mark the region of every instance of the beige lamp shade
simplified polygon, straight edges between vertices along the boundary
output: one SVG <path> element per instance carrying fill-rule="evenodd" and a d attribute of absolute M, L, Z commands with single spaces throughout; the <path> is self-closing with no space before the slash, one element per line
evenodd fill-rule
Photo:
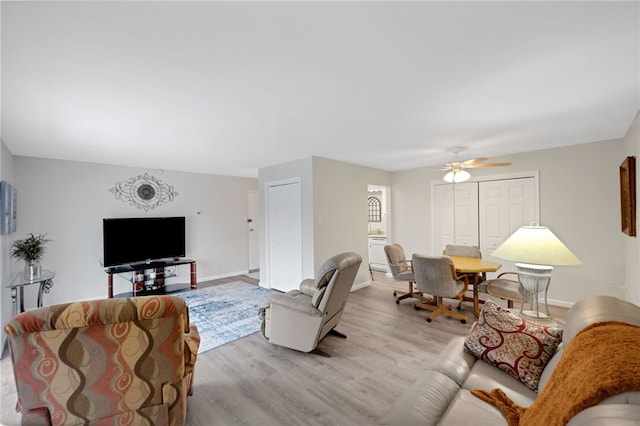
<path fill-rule="evenodd" d="M 560 266 L 578 265 L 582 263 L 553 233 L 550 229 L 544 226 L 531 225 L 533 226 L 522 226 L 498 247 L 491 255 L 495 257 L 516 262 L 520 262 L 530 264 Z"/>

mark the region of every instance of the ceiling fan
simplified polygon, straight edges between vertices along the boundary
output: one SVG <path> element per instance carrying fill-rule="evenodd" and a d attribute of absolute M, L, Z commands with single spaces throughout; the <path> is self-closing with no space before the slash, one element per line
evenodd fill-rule
<path fill-rule="evenodd" d="M 506 162 L 494 163 L 483 163 L 489 159 L 484 157 L 481 157 L 461 162 L 456 161 L 456 162 L 447 163 L 442 170 L 449 171 L 443 178 L 446 182 L 455 183 L 463 182 L 469 179 L 472 176 L 464 169 L 473 168 L 496 167 L 508 166 L 512 164 Z"/>

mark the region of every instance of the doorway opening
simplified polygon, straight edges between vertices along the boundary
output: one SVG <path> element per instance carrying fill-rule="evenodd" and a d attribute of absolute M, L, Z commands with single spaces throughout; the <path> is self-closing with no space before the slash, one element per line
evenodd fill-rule
<path fill-rule="evenodd" d="M 391 232 L 391 208 L 390 187 L 377 185 L 368 185 L 367 204 L 368 229 L 369 265 L 369 269 L 388 273 L 388 266 L 384 250 L 384 246 L 388 244 L 391 240 L 390 236 Z"/>

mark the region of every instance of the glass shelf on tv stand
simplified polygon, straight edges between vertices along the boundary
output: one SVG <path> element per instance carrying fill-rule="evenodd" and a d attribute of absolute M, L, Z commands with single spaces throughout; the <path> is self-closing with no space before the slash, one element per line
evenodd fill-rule
<path fill-rule="evenodd" d="M 176 287 L 197 289 L 196 274 L 196 264 L 195 260 L 183 258 L 167 259 L 153 260 L 131 264 L 114 266 L 105 269 L 108 275 L 108 297 L 113 298 L 113 275 L 123 276 L 126 280 L 132 283 L 132 292 L 120 294 L 117 296 L 130 296 L 156 294 L 162 294 L 178 290 L 170 290 Z M 177 276 L 176 266 L 190 264 L 190 284 L 179 284 L 165 285 L 165 279 Z M 173 271 L 166 271 L 163 269 L 173 267 Z M 130 277 L 124 277 L 123 274 L 131 274 Z"/>
<path fill-rule="evenodd" d="M 118 274 L 126 272 L 132 272 L 163 267 L 166 267 L 187 264 L 195 264 L 195 260 L 184 258 L 173 258 L 169 259 L 162 259 L 152 260 L 123 265 L 112 266 L 105 269 L 108 274 Z"/>
<path fill-rule="evenodd" d="M 175 269 L 175 265 L 173 270 L 169 271 L 164 270 L 165 267 L 151 268 L 148 271 L 153 270 L 153 272 L 141 271 L 134 271 L 128 279 L 132 284 L 134 293 L 143 292 L 149 292 L 166 286 L 163 280 L 174 277 L 178 275 Z M 162 269 L 162 271 L 156 271 L 156 269 Z"/>

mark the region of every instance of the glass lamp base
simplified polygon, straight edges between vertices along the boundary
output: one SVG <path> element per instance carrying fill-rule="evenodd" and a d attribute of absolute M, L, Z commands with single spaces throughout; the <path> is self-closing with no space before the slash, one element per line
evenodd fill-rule
<path fill-rule="evenodd" d="M 543 325 L 547 325 L 552 326 L 557 324 L 555 320 L 551 316 L 544 313 L 530 310 L 524 310 L 518 314 L 529 321 Z"/>

